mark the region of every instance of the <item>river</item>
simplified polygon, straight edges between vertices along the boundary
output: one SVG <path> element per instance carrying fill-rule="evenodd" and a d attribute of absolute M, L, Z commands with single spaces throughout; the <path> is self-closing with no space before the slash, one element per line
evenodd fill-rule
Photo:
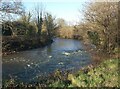
<path fill-rule="evenodd" d="M 46 75 L 53 72 L 57 69 L 59 69 L 63 71 L 66 70 L 79 70 L 80 68 L 85 66 L 91 63 L 91 59 L 89 54 L 84 50 L 84 47 L 80 41 L 71 39 L 67 39 L 55 38 L 53 43 L 52 44 L 47 46 L 43 48 L 40 48 L 27 51 L 24 51 L 17 53 L 5 56 L 3 56 L 2 61 L 2 74 L 3 80 L 9 79 L 12 77 L 20 81 L 29 82 L 29 81 L 33 81 L 35 80 L 37 76 L 42 75 Z"/>

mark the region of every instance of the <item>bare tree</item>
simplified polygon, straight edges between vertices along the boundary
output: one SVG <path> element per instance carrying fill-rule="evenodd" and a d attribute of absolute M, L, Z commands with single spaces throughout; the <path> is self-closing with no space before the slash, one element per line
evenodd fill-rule
<path fill-rule="evenodd" d="M 38 31 L 38 35 L 40 38 L 41 34 L 42 27 L 43 21 L 43 15 L 44 11 L 43 6 L 42 4 L 38 5 L 38 3 L 35 8 L 36 18 L 36 23 Z"/>
<path fill-rule="evenodd" d="M 25 13 L 21 16 L 22 17 L 18 19 L 18 24 L 19 22 L 24 25 L 26 29 L 24 30 L 25 29 L 20 29 L 19 32 L 24 31 L 25 31 L 26 35 L 27 34 L 30 32 L 30 28 L 29 27 L 31 24 L 31 22 L 30 22 L 32 18 L 32 16 L 31 12 L 27 12 L 29 13 Z"/>
<path fill-rule="evenodd" d="M 12 16 L 16 14 L 16 15 L 20 15 L 24 13 L 24 8 L 22 2 L 19 0 L 20 1 L 16 0 L 12 0 L 6 1 L 7 0 L 2 0 L 0 4 L 0 11 L 1 15 L 0 16 L 1 17 L 3 21 L 8 19 L 6 19 L 6 17 L 10 18 L 7 20 L 11 20 L 11 17 L 13 20 Z"/>
<path fill-rule="evenodd" d="M 88 25 L 89 29 L 87 29 L 92 31 L 93 30 L 98 32 L 100 36 L 101 41 L 100 43 L 102 44 L 100 44 L 102 48 L 103 49 L 107 51 L 113 50 L 114 49 L 116 44 L 115 40 L 117 33 L 117 27 L 118 23 L 117 25 L 118 17 L 118 6 L 117 2 L 93 2 L 94 3 L 89 3 L 87 6 L 86 10 L 84 11 L 85 21 L 87 23 L 91 23 Z"/>
<path fill-rule="evenodd" d="M 52 14 L 46 13 L 45 17 L 45 21 L 46 29 L 50 40 L 53 36 L 55 31 L 58 27 L 56 23 L 55 22 L 55 18 L 51 16 L 53 15 L 50 15 Z"/>
<path fill-rule="evenodd" d="M 0 4 L 0 18 L 2 18 L 1 21 L 3 25 L 5 25 L 5 22 L 8 21 L 9 21 L 9 23 L 7 27 L 9 27 L 11 30 L 14 36 L 14 30 L 13 32 L 14 28 L 11 21 L 13 20 L 13 16 L 16 15 L 22 15 L 20 14 L 24 13 L 24 8 L 22 2 L 19 0 L 20 1 L 16 0 L 12 0 L 6 1 L 7 0 L 2 0 Z M 5 26 L 2 27 L 4 28 Z"/>

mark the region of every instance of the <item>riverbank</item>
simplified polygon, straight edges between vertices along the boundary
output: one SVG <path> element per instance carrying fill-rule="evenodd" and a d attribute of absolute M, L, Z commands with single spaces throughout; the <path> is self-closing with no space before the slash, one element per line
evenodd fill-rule
<path fill-rule="evenodd" d="M 79 35 L 73 35 L 72 37 L 62 36 L 64 37 L 60 36 L 59 37 L 59 38 L 68 39 L 73 39 L 82 41 L 83 39 L 83 37 Z"/>
<path fill-rule="evenodd" d="M 15 53 L 19 53 L 21 51 L 29 50 L 38 48 L 43 47 L 52 43 L 53 41 L 53 40 L 46 38 L 48 37 L 43 38 L 43 37 L 39 39 L 38 37 L 31 37 L 19 36 L 15 37 L 9 36 L 4 36 L 6 37 L 2 37 L 2 54 L 3 56 L 8 55 Z"/>
<path fill-rule="evenodd" d="M 95 67 L 92 65 L 90 65 L 81 69 L 81 70 L 74 74 L 72 74 L 65 72 L 64 73 L 58 70 L 55 71 L 55 73 L 45 78 L 46 77 L 42 78 L 41 76 L 41 81 L 37 82 L 33 84 L 25 84 L 21 83 L 19 84 L 17 83 L 13 80 L 12 79 L 8 81 L 6 85 L 2 87 L 4 88 L 1 89 L 10 88 L 26 88 L 24 89 L 28 88 L 37 89 L 46 87 L 53 88 L 61 88 L 78 87 L 120 87 L 120 86 L 119 82 L 118 77 L 119 72 L 118 74 L 119 67 L 118 69 L 119 62 L 120 63 L 118 59 L 108 59 L 110 60 L 105 60 L 99 64 L 99 65 Z"/>
<path fill-rule="evenodd" d="M 118 66 L 119 60 L 117 59 L 108 59 L 110 60 L 105 60 L 96 67 L 95 67 L 91 65 L 88 66 L 82 69 L 75 74 L 68 74 L 68 80 L 72 82 L 71 83 L 65 84 L 64 81 L 57 81 L 49 85 L 52 87 L 120 87 L 119 82 L 118 75 L 119 77 L 118 73 L 119 75 L 118 70 L 119 70 Z"/>
<path fill-rule="evenodd" d="M 20 51 L 24 51 L 38 48 L 42 47 L 46 47 L 45 46 L 50 44 L 54 41 L 48 38 L 50 37 L 48 37 L 44 36 L 39 39 L 36 35 L 35 37 L 33 36 L 34 37 L 24 36 L 14 36 L 16 37 L 8 36 L 2 36 L 2 54 L 0 54 L 4 56 L 7 55 L 14 54 L 15 53 L 19 53 Z M 66 37 L 65 38 L 63 37 L 58 37 L 60 38 L 65 39 L 69 39 L 80 40 L 78 41 L 82 40 L 81 36 L 79 39 L 79 36 L 74 36 L 74 38 L 70 38 Z"/>

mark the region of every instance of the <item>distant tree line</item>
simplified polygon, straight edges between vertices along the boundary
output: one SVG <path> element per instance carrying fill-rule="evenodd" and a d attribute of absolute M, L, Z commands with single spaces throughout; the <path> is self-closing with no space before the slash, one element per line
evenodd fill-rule
<path fill-rule="evenodd" d="M 56 36 L 63 38 L 72 39 L 82 40 L 83 38 L 80 33 L 82 33 L 78 30 L 80 29 L 77 29 L 77 27 L 73 25 L 68 25 L 66 21 L 62 18 L 58 18 L 60 19 L 57 19 L 57 23 L 59 27 L 57 31 L 56 32 Z"/>

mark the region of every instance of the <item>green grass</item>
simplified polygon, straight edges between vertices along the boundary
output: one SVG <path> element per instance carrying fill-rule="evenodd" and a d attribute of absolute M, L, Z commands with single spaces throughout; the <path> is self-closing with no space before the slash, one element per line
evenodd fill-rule
<path fill-rule="evenodd" d="M 94 66 L 91 65 L 81 70 L 75 74 L 68 74 L 68 80 L 72 81 L 70 82 L 72 83 L 65 87 L 117 87 L 120 87 L 120 84 L 118 82 L 118 59 L 109 59 L 111 60 L 106 60 L 99 64 L 100 65 Z M 63 81 L 57 81 L 52 84 L 49 86 L 56 87 L 64 87 L 65 86 Z"/>

